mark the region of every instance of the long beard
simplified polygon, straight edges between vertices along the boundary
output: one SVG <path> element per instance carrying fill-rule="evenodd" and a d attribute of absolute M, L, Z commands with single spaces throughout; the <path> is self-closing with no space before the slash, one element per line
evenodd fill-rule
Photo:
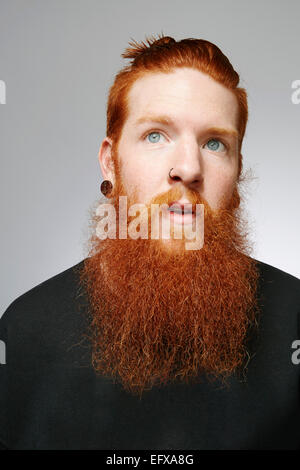
<path fill-rule="evenodd" d="M 247 340 L 249 333 L 256 324 L 258 311 L 257 301 L 258 270 L 255 262 L 249 255 L 250 248 L 244 228 L 245 224 L 238 208 L 240 197 L 236 188 L 230 202 L 225 208 L 214 212 L 198 193 L 189 190 L 184 193 L 192 203 L 204 204 L 204 246 L 199 250 L 184 250 L 182 240 L 173 240 L 166 244 L 163 240 L 141 239 L 112 239 L 100 240 L 95 234 L 95 228 L 100 219 L 96 215 L 92 216 L 93 233 L 89 240 L 89 256 L 86 260 L 81 275 L 81 281 L 88 295 L 90 310 L 90 336 L 92 343 L 92 363 L 97 372 L 121 382 L 124 388 L 134 394 L 141 394 L 155 386 L 164 385 L 171 382 L 200 380 L 204 375 L 209 378 L 224 380 L 236 372 L 242 371 L 249 359 Z M 169 192 L 155 197 L 150 203 L 160 203 L 176 200 L 177 190 L 172 188 Z M 118 216 L 118 196 L 125 195 L 124 188 L 118 183 L 113 202 Z M 134 197 L 129 203 L 136 202 Z"/>

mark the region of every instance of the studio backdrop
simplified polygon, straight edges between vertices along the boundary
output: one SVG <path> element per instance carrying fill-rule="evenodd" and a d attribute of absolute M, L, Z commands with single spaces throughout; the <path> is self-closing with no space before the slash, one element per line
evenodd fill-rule
<path fill-rule="evenodd" d="M 298 0 L 243 1 L 239 0 L 126 0 L 9 0 L 0 0 L 0 82 L 1 226 L 1 303 L 0 316 L 15 298 L 37 284 L 75 264 L 84 258 L 90 208 L 99 195 L 102 178 L 98 161 L 99 146 L 105 136 L 107 95 L 115 74 L 127 62 L 120 57 L 131 39 L 143 40 L 148 36 L 163 33 L 179 40 L 185 38 L 203 38 L 216 44 L 226 54 L 241 77 L 240 86 L 247 88 L 249 103 L 249 120 L 242 151 L 244 168 L 252 170 L 252 179 L 244 196 L 253 247 L 253 257 L 300 277 L 299 257 L 300 223 L 299 218 L 300 186 L 299 182 L 300 158 L 299 134 L 300 122 L 300 69 L 299 36 L 300 4 Z"/>

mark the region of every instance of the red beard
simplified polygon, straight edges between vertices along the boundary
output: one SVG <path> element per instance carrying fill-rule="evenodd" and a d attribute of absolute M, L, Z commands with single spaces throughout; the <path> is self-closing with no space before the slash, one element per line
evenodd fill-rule
<path fill-rule="evenodd" d="M 258 271 L 255 261 L 248 256 L 249 246 L 244 230 L 239 206 L 240 198 L 236 188 L 226 209 L 212 211 L 208 204 L 195 191 L 187 190 L 184 195 L 193 203 L 204 204 L 204 244 L 201 250 L 188 251 L 184 249 L 182 240 L 173 240 L 168 251 L 162 240 L 140 239 L 111 239 L 101 240 L 93 233 L 90 239 L 90 249 L 81 274 L 81 281 L 88 295 L 91 318 L 90 327 L 93 366 L 97 372 L 120 381 L 125 389 L 135 394 L 140 394 L 145 390 L 177 380 L 184 381 L 201 380 L 203 374 L 212 379 L 223 379 L 243 369 L 249 359 L 247 348 L 247 338 L 252 326 L 256 325 Z M 160 203 L 178 200 L 176 187 L 172 187 L 169 192 L 154 198 L 151 203 Z M 114 204 L 118 216 L 118 197 L 126 194 L 121 184 L 117 183 L 114 193 Z M 92 224 L 98 223 L 99 217 L 93 215 Z M 128 200 L 128 207 L 137 199 Z"/>

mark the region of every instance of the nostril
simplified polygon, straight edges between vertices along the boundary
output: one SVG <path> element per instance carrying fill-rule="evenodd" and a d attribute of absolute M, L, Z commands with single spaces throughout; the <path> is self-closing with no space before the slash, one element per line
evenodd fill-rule
<path fill-rule="evenodd" d="M 171 174 L 174 169 L 175 168 L 171 168 L 169 172 L 169 177 L 171 180 L 178 181 L 180 180 L 180 177 L 175 175 L 174 176 Z"/>

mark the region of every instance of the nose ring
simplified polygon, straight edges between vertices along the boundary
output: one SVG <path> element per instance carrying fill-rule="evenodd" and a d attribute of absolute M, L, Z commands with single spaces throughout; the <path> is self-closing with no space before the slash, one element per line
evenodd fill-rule
<path fill-rule="evenodd" d="M 173 169 L 172 167 L 169 172 L 169 176 L 171 180 L 172 179 L 175 177 L 171 176 L 171 172 Z"/>

